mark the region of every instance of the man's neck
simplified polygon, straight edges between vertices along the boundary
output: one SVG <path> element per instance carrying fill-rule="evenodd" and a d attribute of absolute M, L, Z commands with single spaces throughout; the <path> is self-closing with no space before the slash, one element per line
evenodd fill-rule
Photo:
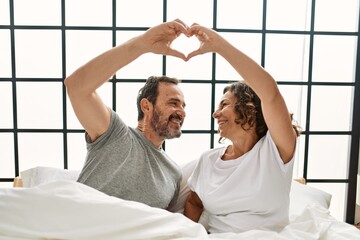
<path fill-rule="evenodd" d="M 139 121 L 138 124 L 137 129 L 141 132 L 142 132 L 146 139 L 148 139 L 156 148 L 161 149 L 162 147 L 163 141 L 164 143 L 164 138 L 161 137 L 156 133 L 148 126 L 145 126 L 147 125 L 142 123 L 144 122 Z"/>

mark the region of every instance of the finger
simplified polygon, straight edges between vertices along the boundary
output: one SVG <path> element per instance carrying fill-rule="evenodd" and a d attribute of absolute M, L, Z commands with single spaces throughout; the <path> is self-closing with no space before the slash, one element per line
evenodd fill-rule
<path fill-rule="evenodd" d="M 179 31 L 185 35 L 188 35 L 188 30 L 186 26 L 186 25 L 183 24 L 176 21 L 171 21 L 173 22 L 168 22 L 167 24 L 169 28 L 173 29 L 175 32 L 179 32 Z M 179 35 L 178 33 L 177 35 Z"/>
<path fill-rule="evenodd" d="M 183 21 L 179 19 L 175 19 L 174 21 L 179 23 L 183 25 L 185 27 L 186 31 L 186 33 L 182 32 L 182 33 L 188 37 L 190 37 L 190 35 L 188 33 L 189 26 L 184 22 Z"/>
<path fill-rule="evenodd" d="M 189 35 L 193 36 L 194 35 L 198 35 L 201 30 L 201 26 L 199 24 L 193 23 L 195 24 L 192 24 L 190 28 L 188 30 Z"/>
<path fill-rule="evenodd" d="M 190 27 L 186 24 L 186 23 L 179 19 L 177 19 L 173 20 L 181 24 L 187 29 Z"/>

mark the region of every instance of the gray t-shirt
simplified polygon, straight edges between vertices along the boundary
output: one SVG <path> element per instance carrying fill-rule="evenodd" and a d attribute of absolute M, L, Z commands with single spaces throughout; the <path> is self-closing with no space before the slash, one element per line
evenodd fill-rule
<path fill-rule="evenodd" d="M 87 148 L 88 152 L 86 158 L 85 164 L 77 181 L 92 187 L 109 195 L 128 200 L 141 202 L 151 206 L 165 209 L 175 204 L 178 195 L 181 178 L 181 171 L 179 166 L 173 161 L 169 157 L 163 150 L 157 148 L 148 140 L 144 136 L 138 129 L 132 128 L 127 126 L 114 111 L 112 111 L 111 122 L 108 130 L 101 136 L 92 143 L 86 134 Z"/>

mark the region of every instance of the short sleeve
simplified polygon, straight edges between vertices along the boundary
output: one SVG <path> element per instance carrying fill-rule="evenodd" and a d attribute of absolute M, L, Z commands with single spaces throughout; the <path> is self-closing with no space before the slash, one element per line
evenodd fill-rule
<path fill-rule="evenodd" d="M 85 135 L 87 146 L 88 151 L 93 151 L 101 148 L 105 145 L 110 143 L 113 141 L 120 139 L 128 134 L 129 130 L 128 126 L 126 125 L 115 111 L 111 110 L 111 117 L 110 124 L 108 130 L 93 142 L 89 141 L 87 133 L 85 133 Z"/>

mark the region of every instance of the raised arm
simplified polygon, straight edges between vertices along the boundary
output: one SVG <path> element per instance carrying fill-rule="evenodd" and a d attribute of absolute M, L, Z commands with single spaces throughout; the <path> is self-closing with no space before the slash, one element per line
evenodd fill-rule
<path fill-rule="evenodd" d="M 189 54 L 187 60 L 197 55 L 209 52 L 214 52 L 219 54 L 226 59 L 243 78 L 246 83 L 254 90 L 261 100 L 263 115 L 269 130 L 284 163 L 286 163 L 292 159 L 294 153 L 296 142 L 296 133 L 292 125 L 291 118 L 284 100 L 279 90 L 275 81 L 269 73 L 252 59 L 231 44 L 216 32 L 211 29 L 206 28 L 197 24 L 195 24 L 190 27 L 189 32 L 190 35 L 195 35 L 201 43 L 199 49 Z"/>
<path fill-rule="evenodd" d="M 143 34 L 133 38 L 124 43 L 109 50 L 96 57 L 78 69 L 64 80 L 70 100 L 76 115 L 82 125 L 93 141 L 108 129 L 110 121 L 110 112 L 96 92 L 96 89 L 106 82 L 120 69 L 130 63 L 143 54 L 151 52 L 157 54 L 168 55 L 181 58 L 185 60 L 185 55 L 171 48 L 171 43 L 182 33 L 187 35 L 187 26 L 179 20 L 163 23 L 149 29 Z"/>

